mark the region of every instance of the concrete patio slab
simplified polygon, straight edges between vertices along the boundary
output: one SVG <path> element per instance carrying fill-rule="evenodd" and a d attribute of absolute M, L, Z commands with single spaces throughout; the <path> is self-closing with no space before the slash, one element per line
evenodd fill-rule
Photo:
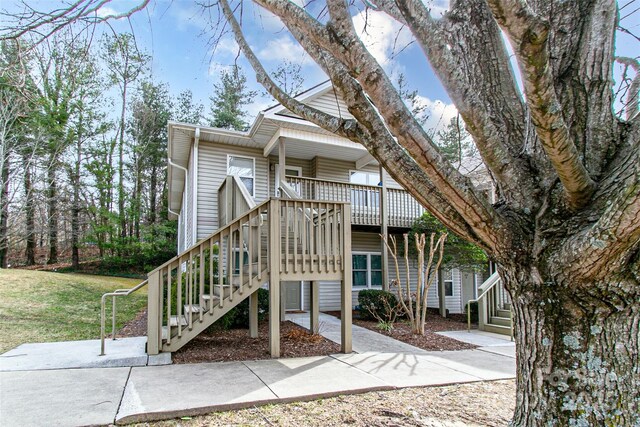
<path fill-rule="evenodd" d="M 0 356 L 0 371 L 14 371 L 104 367 L 120 367 L 143 366 L 148 364 L 149 360 L 145 350 L 147 337 L 132 337 L 106 341 L 106 355 L 100 357 L 100 340 L 92 340 L 23 344 L 5 353 Z M 171 364 L 170 353 L 159 358 L 153 359 L 152 364 Z"/>
<path fill-rule="evenodd" d="M 368 352 L 368 353 L 345 355 L 333 355 L 336 359 L 376 377 L 395 387 L 407 387 L 441 385 L 446 384 L 477 381 L 482 378 L 471 373 L 444 366 L 434 361 L 434 357 L 429 354 L 383 353 Z"/>
<path fill-rule="evenodd" d="M 426 351 L 384 335 L 356 325 L 352 325 L 352 347 L 353 351 L 358 353 L 373 352 L 405 353 L 426 353 Z M 340 319 L 324 313 L 319 313 L 320 334 L 325 337 L 339 344 L 341 338 Z M 309 313 L 291 313 L 286 315 L 286 319 L 291 321 L 305 328 L 309 328 Z"/>
<path fill-rule="evenodd" d="M 133 368 L 116 419 L 117 423 L 124 423 L 155 420 L 190 415 L 204 414 L 216 410 L 228 410 L 276 401 L 278 397 L 246 366 L 240 362 L 228 362 L 226 363 L 209 363 Z"/>
<path fill-rule="evenodd" d="M 280 399 L 324 397 L 340 394 L 388 389 L 393 389 L 389 384 L 378 378 L 339 361 L 332 357 L 310 357 L 290 359 L 268 360 L 249 362 L 244 362 Z"/>
<path fill-rule="evenodd" d="M 131 368 L 101 368 L 97 369 L 75 369 L 17 372 L 0 372 L 0 426 L 62 426 L 107 425 L 112 423 L 123 393 L 129 372 Z"/>

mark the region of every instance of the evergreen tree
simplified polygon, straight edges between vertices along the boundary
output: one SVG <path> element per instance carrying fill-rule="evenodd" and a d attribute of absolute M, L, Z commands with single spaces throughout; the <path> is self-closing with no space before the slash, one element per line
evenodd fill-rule
<path fill-rule="evenodd" d="M 220 77 L 220 83 L 214 85 L 214 95 L 210 97 L 211 103 L 211 116 L 210 125 L 219 128 L 239 130 L 247 130 L 248 124 L 244 119 L 247 115 L 243 108 L 247 105 L 251 103 L 257 92 L 248 90 L 246 83 L 246 79 L 239 66 L 233 66 L 231 70 L 222 70 Z"/>
<path fill-rule="evenodd" d="M 457 169 L 460 169 L 465 160 L 477 156 L 477 150 L 472 141 L 470 134 L 466 131 L 464 123 L 459 114 L 452 118 L 446 128 L 437 132 L 437 136 L 434 140 L 438 146 L 442 155 Z"/>
<path fill-rule="evenodd" d="M 191 90 L 184 90 L 176 97 L 175 102 L 174 119 L 179 122 L 191 124 L 202 124 L 202 120 L 204 115 L 204 106 L 194 101 Z"/>

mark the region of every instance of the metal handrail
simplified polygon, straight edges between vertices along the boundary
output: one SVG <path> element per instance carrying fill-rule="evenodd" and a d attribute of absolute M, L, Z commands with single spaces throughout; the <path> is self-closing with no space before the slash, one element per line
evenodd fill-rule
<path fill-rule="evenodd" d="M 468 332 L 470 332 L 471 328 L 471 320 L 470 305 L 473 301 L 477 303 L 485 297 L 485 295 L 499 283 L 499 276 L 498 279 L 493 279 L 493 283 L 490 284 L 487 289 L 485 289 L 481 295 L 475 299 L 474 299 L 467 301 L 467 314 Z M 497 277 L 497 273 L 493 273 L 492 278 L 495 274 Z M 491 280 L 491 276 L 490 278 L 487 280 Z"/>
<path fill-rule="evenodd" d="M 100 331 L 101 349 L 100 356 L 105 355 L 105 326 L 106 310 L 105 306 L 107 297 L 112 297 L 112 340 L 116 340 L 116 297 L 121 296 L 127 296 L 148 284 L 148 280 L 145 280 L 131 289 L 117 289 L 113 292 L 105 293 L 101 298 L 101 333 Z"/>

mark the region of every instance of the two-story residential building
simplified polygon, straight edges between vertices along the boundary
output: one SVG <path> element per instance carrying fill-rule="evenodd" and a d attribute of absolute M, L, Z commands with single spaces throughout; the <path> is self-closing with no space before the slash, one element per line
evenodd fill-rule
<path fill-rule="evenodd" d="M 178 220 L 178 253 L 209 235 L 242 211 L 231 209 L 239 202 L 230 200 L 231 191 L 226 191 L 235 182 L 240 182 L 242 189 L 237 196 L 245 199 L 241 204 L 247 209 L 272 197 L 295 198 L 320 201 L 343 201 L 351 204 L 352 297 L 353 305 L 357 305 L 357 294 L 361 289 L 385 289 L 389 281 L 389 265 L 380 234 L 400 234 L 408 232 L 414 221 L 426 210 L 386 173 L 361 145 L 335 135 L 293 114 L 280 104 L 259 113 L 249 131 L 240 132 L 172 122 L 168 126 L 169 162 L 168 183 L 170 215 Z M 450 313 L 462 313 L 466 302 L 475 297 L 482 278 L 474 273 L 455 269 L 445 272 L 441 286 L 445 294 L 443 301 Z M 336 116 L 351 117 L 345 104 L 327 81 L 297 96 L 299 101 Z M 285 310 L 308 310 L 310 306 L 311 284 L 305 281 L 287 281 L 282 283 Z M 340 281 L 319 281 L 319 310 L 336 310 L 340 308 Z M 429 307 L 439 307 L 438 286 L 432 286 L 429 293 Z M 414 271 L 411 277 L 414 282 L 417 276 Z"/>

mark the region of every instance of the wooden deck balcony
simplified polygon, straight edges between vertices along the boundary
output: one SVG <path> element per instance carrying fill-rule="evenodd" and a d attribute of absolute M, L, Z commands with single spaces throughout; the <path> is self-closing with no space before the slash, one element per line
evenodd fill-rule
<path fill-rule="evenodd" d="M 313 178 L 286 176 L 286 182 L 296 192 L 301 199 L 321 201 L 330 201 L 351 202 L 351 221 L 352 225 L 381 226 L 382 207 L 384 203 L 383 196 L 383 187 L 348 183 L 336 181 L 322 180 Z M 410 228 L 416 219 L 424 213 L 425 209 L 405 190 L 390 188 L 386 188 L 387 223 L 388 227 Z"/>

